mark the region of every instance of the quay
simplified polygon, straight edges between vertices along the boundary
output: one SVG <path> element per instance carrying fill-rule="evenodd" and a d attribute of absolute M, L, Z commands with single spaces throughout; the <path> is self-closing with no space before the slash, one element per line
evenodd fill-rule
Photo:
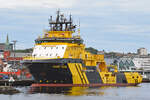
<path fill-rule="evenodd" d="M 11 86 L 9 85 L 14 86 L 31 86 L 34 82 L 34 80 L 25 79 L 23 80 L 16 80 L 13 82 L 9 82 L 9 80 L 7 79 L 3 80 L 0 80 L 0 86 Z"/>
<path fill-rule="evenodd" d="M 11 86 L 0 86 L 0 94 L 11 94 L 20 93 L 20 91 Z"/>

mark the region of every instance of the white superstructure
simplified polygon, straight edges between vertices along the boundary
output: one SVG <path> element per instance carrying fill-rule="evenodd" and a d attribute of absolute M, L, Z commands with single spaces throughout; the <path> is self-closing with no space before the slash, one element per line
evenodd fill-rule
<path fill-rule="evenodd" d="M 32 56 L 37 57 L 52 58 L 57 58 L 58 57 L 63 58 L 65 52 L 67 47 L 67 45 L 36 45 L 34 48 L 32 55 Z"/>

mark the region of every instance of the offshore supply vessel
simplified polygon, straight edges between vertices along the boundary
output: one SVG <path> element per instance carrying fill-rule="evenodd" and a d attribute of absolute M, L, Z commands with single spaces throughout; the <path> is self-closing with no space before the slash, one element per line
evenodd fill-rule
<path fill-rule="evenodd" d="M 58 86 L 66 87 L 73 86 L 134 86 L 142 82 L 142 76 L 135 72 L 134 73 L 130 72 L 130 73 L 126 72 L 122 73 L 118 72 L 117 69 L 111 70 L 109 69 L 111 68 L 113 69 L 113 67 L 108 67 L 107 66 L 104 60 L 104 55 L 99 55 L 90 53 L 85 50 L 85 45 L 83 44 L 83 40 L 80 36 L 80 30 L 78 30 L 78 34 L 73 36 L 73 33 L 75 33 L 76 25 L 73 24 L 72 16 L 70 15 L 68 19 L 62 14 L 58 10 L 57 13 L 55 20 L 51 15 L 49 20 L 50 28 L 50 29 L 46 31 L 42 37 L 38 37 L 35 41 L 35 47 L 34 45 L 32 56 L 24 57 L 23 64 L 28 67 L 30 72 L 33 76 L 36 82 L 36 83 L 32 84 L 32 86 L 51 86 L 49 87 Z"/>

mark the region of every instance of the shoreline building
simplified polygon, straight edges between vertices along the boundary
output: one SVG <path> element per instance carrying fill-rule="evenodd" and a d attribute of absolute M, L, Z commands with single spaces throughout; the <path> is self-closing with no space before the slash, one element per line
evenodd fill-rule
<path fill-rule="evenodd" d="M 134 63 L 133 58 L 132 58 L 125 56 L 124 57 L 116 58 L 105 58 L 105 60 L 107 65 L 117 65 L 119 71 L 132 71 L 136 70 L 136 67 Z"/>
<path fill-rule="evenodd" d="M 136 70 L 136 67 L 134 63 L 133 58 L 125 57 L 123 57 L 119 59 L 118 65 L 118 69 L 121 71 L 132 71 Z"/>
<path fill-rule="evenodd" d="M 140 55 L 144 56 L 145 54 L 145 56 L 148 55 L 147 49 L 145 48 L 141 48 L 137 49 L 137 54 Z"/>
<path fill-rule="evenodd" d="M 108 57 L 110 58 L 105 58 L 105 60 L 107 64 L 107 65 L 114 64 L 112 65 L 117 65 L 119 71 L 124 72 L 136 72 L 140 73 L 143 77 L 143 81 L 150 81 L 150 55 L 148 55 L 147 49 L 143 48 L 141 48 L 137 50 L 137 54 L 130 54 L 132 55 L 125 54 L 125 55 L 121 57 L 117 56 L 116 58 Z"/>
<path fill-rule="evenodd" d="M 146 70 L 150 70 L 150 56 L 142 56 L 138 55 L 134 57 L 133 61 L 137 69 Z"/>
<path fill-rule="evenodd" d="M 7 34 L 6 41 L 5 43 L 0 43 L 0 59 L 4 59 L 6 55 L 5 56 L 6 52 L 5 54 L 6 50 L 8 53 L 8 51 L 12 52 L 13 50 L 13 44 L 11 43 L 9 43 L 9 38 Z"/>
<path fill-rule="evenodd" d="M 137 50 L 137 54 L 134 58 L 133 61 L 135 65 L 137 68 L 137 69 L 146 70 L 150 70 L 150 56 L 149 56 L 146 48 L 140 48 L 138 49 Z"/>
<path fill-rule="evenodd" d="M 13 51 L 13 43 L 11 43 L 9 42 L 9 38 L 7 34 L 6 41 L 5 43 L 0 43 L 0 52 L 9 51 Z"/>
<path fill-rule="evenodd" d="M 7 33 L 6 42 L 4 43 L 0 43 L 0 59 L 4 60 L 5 61 L 10 61 L 15 62 L 13 61 L 20 62 L 23 58 L 25 56 L 31 55 L 31 53 L 16 52 L 14 52 L 14 44 L 9 42 L 9 38 Z"/>
<path fill-rule="evenodd" d="M 139 48 L 138 50 L 137 48 L 137 53 L 135 54 L 136 53 L 130 54 L 131 55 L 125 54 L 125 55 L 121 57 L 122 56 L 118 56 L 114 58 L 108 56 L 104 59 L 106 59 L 106 63 L 110 64 L 114 63 L 115 59 L 116 60 L 118 64 L 116 65 L 118 65 L 118 69 L 121 70 L 130 70 L 131 67 L 131 69 L 144 70 L 150 70 L 150 54 L 149 56 L 146 48 Z"/>

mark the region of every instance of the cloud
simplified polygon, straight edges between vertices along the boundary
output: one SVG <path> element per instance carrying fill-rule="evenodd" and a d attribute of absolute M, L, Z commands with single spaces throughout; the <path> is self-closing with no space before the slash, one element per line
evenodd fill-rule
<path fill-rule="evenodd" d="M 42 32 L 42 30 L 48 27 L 48 23 L 47 18 L 48 20 L 49 15 L 53 14 L 54 16 L 56 10 L 59 8 L 67 15 L 71 12 L 73 16 L 74 21 L 80 19 L 81 25 L 81 34 L 87 46 L 92 46 L 100 49 L 103 48 L 109 50 L 120 50 L 124 49 L 129 51 L 134 48 L 134 50 L 141 46 L 149 48 L 150 28 L 150 22 L 149 18 L 150 14 L 150 0 L 0 0 L 0 18 L 1 20 L 0 29 L 1 27 L 0 34 L 1 37 L 1 33 L 10 33 L 12 39 L 16 39 L 21 42 L 21 40 L 25 42 L 21 44 L 17 44 L 22 46 L 17 48 L 22 48 L 24 43 L 24 47 L 28 48 L 30 43 L 30 48 L 34 45 L 33 43 L 35 38 Z"/>
<path fill-rule="evenodd" d="M 70 7 L 74 4 L 76 0 L 0 0 L 0 8 L 63 8 Z"/>
<path fill-rule="evenodd" d="M 150 12 L 150 7 L 149 9 L 150 1 L 148 0 L 117 0 L 115 1 L 120 1 L 120 3 L 118 3 L 118 7 L 125 11 L 130 12 L 144 12 L 142 11 L 146 12 Z"/>
<path fill-rule="evenodd" d="M 89 15 L 91 16 L 108 15 L 115 13 L 113 12 L 132 13 L 136 12 L 149 13 L 150 11 L 150 6 L 149 8 L 150 2 L 149 0 L 0 0 L 0 8 L 7 8 L 12 9 L 12 8 L 16 9 L 20 8 L 27 9 L 34 9 L 51 8 L 56 8 L 54 9 L 63 8 L 67 8 L 72 10 L 75 14 L 87 16 Z"/>
<path fill-rule="evenodd" d="M 81 3 L 77 3 L 72 7 L 80 8 L 78 9 L 82 8 L 82 10 L 77 12 L 79 13 L 77 14 L 85 15 L 83 16 L 88 15 L 93 16 L 98 15 L 96 16 L 103 15 L 107 15 L 107 16 L 119 13 L 124 14 L 140 13 L 142 14 L 146 13 L 150 13 L 150 9 L 149 4 L 150 6 L 150 1 L 148 0 L 80 0 L 79 2 Z"/>
<path fill-rule="evenodd" d="M 106 31 L 109 32 L 116 32 L 121 34 L 125 34 L 131 36 L 129 35 L 142 36 L 146 36 L 150 37 L 150 25 L 134 25 L 131 24 L 127 25 L 109 25 L 105 26 L 105 28 L 109 29 L 105 31 L 106 33 Z"/>
<path fill-rule="evenodd" d="M 133 12 L 138 11 L 136 12 L 142 11 L 146 11 L 150 12 L 150 7 L 149 9 L 150 1 L 148 0 L 110 0 L 112 1 L 108 0 L 102 0 L 102 3 L 101 1 L 97 1 L 95 4 L 96 7 L 100 6 L 103 7 L 107 7 L 105 6 L 110 7 L 113 9 L 120 11 L 127 11 L 129 14 L 129 12 Z"/>

